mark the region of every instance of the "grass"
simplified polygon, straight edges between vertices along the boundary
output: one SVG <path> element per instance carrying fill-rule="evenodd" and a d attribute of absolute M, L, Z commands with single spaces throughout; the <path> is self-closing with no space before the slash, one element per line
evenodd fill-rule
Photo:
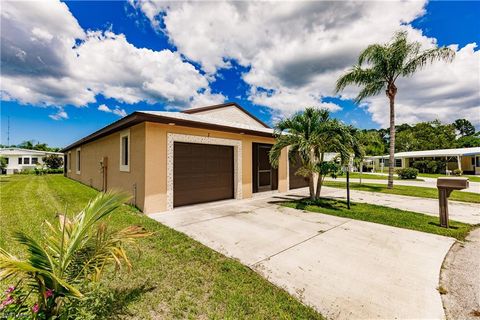
<path fill-rule="evenodd" d="M 394 185 L 394 189 L 388 189 L 386 184 L 370 184 L 350 183 L 351 189 L 356 190 L 401 195 L 428 198 L 438 199 L 438 190 L 434 188 L 412 186 Z M 448 199 L 457 201 L 475 203 L 480 203 L 480 194 L 476 193 L 457 191 L 453 191 Z M 346 188 L 345 181 L 325 181 L 324 185 L 329 187 L 342 188 Z"/>
<path fill-rule="evenodd" d="M 414 212 L 401 210 L 382 206 L 362 203 L 351 203 L 351 210 L 348 209 L 346 201 L 322 198 L 314 202 L 306 199 L 283 203 L 284 206 L 308 211 L 315 212 L 347 218 L 387 225 L 395 227 L 413 230 L 446 236 L 455 238 L 462 241 L 475 226 L 455 221 L 450 221 L 450 228 L 442 228 L 439 224 L 439 218 Z"/>
<path fill-rule="evenodd" d="M 446 175 L 444 174 L 437 174 L 423 173 L 419 173 L 418 176 L 419 177 L 435 178 L 442 177 L 446 177 Z M 480 182 L 480 176 L 476 175 L 463 175 L 459 177 L 467 178 L 472 182 Z M 448 176 L 451 177 L 455 177 L 453 176 Z"/>
<path fill-rule="evenodd" d="M 140 225 L 155 233 L 152 237 L 140 240 L 138 244 L 128 249 L 134 268 L 131 273 L 120 272 L 105 281 L 105 285 L 114 293 L 108 313 L 98 318 L 178 319 L 324 319 L 315 310 L 302 304 L 283 290 L 271 284 L 261 276 L 237 261 L 226 257 L 189 238 L 185 235 L 149 219 L 130 206 L 124 206 L 111 217 L 110 223 L 115 228 L 120 228 L 130 225 Z M 58 175 L 37 176 L 23 175 L 0 178 L 0 246 L 16 254 L 23 254 L 22 248 L 11 244 L 9 236 L 13 230 L 20 230 L 36 237 L 41 233 L 43 220 L 53 220 L 57 212 L 63 212 L 66 205 L 69 213 L 78 212 L 98 192 L 86 186 Z"/>
<path fill-rule="evenodd" d="M 376 174 L 368 173 L 364 173 L 361 175 L 357 172 L 351 172 L 350 174 L 350 178 L 355 179 L 359 179 L 360 177 L 363 179 L 367 179 L 384 180 L 388 180 L 388 176 L 386 175 Z M 422 179 L 416 178 L 418 179 L 410 179 L 406 181 L 414 181 L 412 180 L 419 181 L 425 181 Z M 394 180 L 402 180 L 395 175 L 394 178 Z M 344 175 L 338 177 L 342 178 L 346 178 L 346 177 L 345 173 Z"/>

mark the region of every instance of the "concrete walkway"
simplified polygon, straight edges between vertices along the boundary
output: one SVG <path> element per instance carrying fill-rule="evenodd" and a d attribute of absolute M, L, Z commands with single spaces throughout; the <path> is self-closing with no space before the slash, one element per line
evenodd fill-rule
<path fill-rule="evenodd" d="M 180 208 L 166 213 L 150 214 L 151 218 L 184 233 L 215 250 L 239 260 L 264 276 L 273 283 L 283 288 L 331 319 L 444 319 L 444 313 L 440 295 L 437 290 L 441 264 L 454 239 L 425 233 L 287 208 L 277 206 L 275 202 L 299 197 L 295 192 L 257 197 L 253 199 L 232 200 Z"/>
<path fill-rule="evenodd" d="M 433 199 L 396 195 L 389 194 L 355 190 L 351 190 L 351 201 L 385 206 L 394 208 L 422 213 L 434 216 L 439 216 L 439 205 L 437 199 Z M 480 204 L 476 203 L 470 203 L 454 201 L 449 201 L 449 219 L 472 224 L 480 224 Z M 346 199 L 346 190 L 338 188 L 322 187 L 321 196 L 342 199 Z M 308 192 L 307 188 L 297 190 L 297 193 L 307 196 Z"/>

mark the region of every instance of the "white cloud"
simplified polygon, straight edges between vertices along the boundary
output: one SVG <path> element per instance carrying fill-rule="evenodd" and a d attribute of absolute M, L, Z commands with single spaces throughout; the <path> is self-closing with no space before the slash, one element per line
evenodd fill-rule
<path fill-rule="evenodd" d="M 48 116 L 52 119 L 57 121 L 60 120 L 64 120 L 69 118 L 67 113 L 62 109 L 59 109 L 57 113 Z"/>
<path fill-rule="evenodd" d="M 125 117 L 127 115 L 126 111 L 118 106 L 116 106 L 112 109 L 107 106 L 108 105 L 102 104 L 100 105 L 99 105 L 97 109 L 100 111 L 108 113 L 112 113 L 117 115 L 121 117 Z"/>
<path fill-rule="evenodd" d="M 342 73 L 355 63 L 360 52 L 370 43 L 385 43 L 399 29 L 408 30 L 412 39 L 419 40 L 427 47 L 433 45 L 437 40 L 423 36 L 421 32 L 412 28 L 409 23 L 424 14 L 425 1 L 373 1 L 363 2 L 349 1 L 327 2 L 176 2 L 132 1 L 134 6 L 143 11 L 154 27 L 168 35 L 172 43 L 189 59 L 199 63 L 208 74 L 214 75 L 219 68 L 230 68 L 229 60 L 236 60 L 239 64 L 250 68 L 242 77 L 251 87 L 249 99 L 256 104 L 270 107 L 284 114 L 288 114 L 306 106 L 317 105 L 336 110 L 338 106 L 321 102 L 323 97 L 334 95 L 335 82 Z M 411 78 L 399 81 L 399 90 L 397 114 L 399 121 L 416 121 L 431 120 L 438 117 L 449 122 L 460 114 L 475 121 L 479 103 L 479 78 L 480 70 L 478 54 L 471 46 L 458 51 L 456 61 L 450 65 L 440 63 L 428 68 Z M 384 95 L 367 100 L 367 110 L 372 113 L 372 119 L 383 126 L 387 125 Z M 352 98 L 359 90 L 348 87 L 341 97 Z"/>
<path fill-rule="evenodd" d="M 224 101 L 223 95 L 211 93 L 207 77 L 203 75 L 191 64 L 183 60 L 179 53 L 168 50 L 157 51 L 135 47 L 121 34 L 115 34 L 109 31 L 84 31 L 70 12 L 65 4 L 58 1 L 36 2 L 4 1 L 2 5 L 1 17 L 2 73 L 1 93 L 4 99 L 17 100 L 22 103 L 49 106 L 59 106 L 72 105 L 81 107 L 96 101 L 96 94 L 127 103 L 136 103 L 142 101 L 153 103 L 163 102 L 168 105 L 183 108 L 189 107 L 197 101 Z M 120 108 L 116 113 L 122 117 L 124 113 Z"/>

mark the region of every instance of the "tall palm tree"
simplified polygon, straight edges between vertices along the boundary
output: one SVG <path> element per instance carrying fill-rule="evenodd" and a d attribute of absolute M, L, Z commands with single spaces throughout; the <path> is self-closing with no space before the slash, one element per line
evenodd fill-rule
<path fill-rule="evenodd" d="M 352 137 L 349 128 L 337 120 L 330 118 L 329 111 L 325 109 L 310 108 L 306 108 L 304 112 L 295 113 L 292 117 L 284 119 L 278 122 L 275 129 L 276 142 L 270 152 L 270 161 L 274 167 L 278 167 L 281 151 L 287 147 L 289 151 L 288 156 L 289 160 L 294 163 L 299 155 L 301 163 L 300 169 L 296 174 L 302 175 L 309 178 L 309 186 L 310 198 L 314 200 L 319 198 L 322 184 L 326 175 L 335 172 L 335 164 L 325 162 L 325 153 L 332 152 L 337 152 L 344 163 L 349 158 L 352 151 Z M 318 177 L 316 186 L 314 185 L 314 176 Z"/>
<path fill-rule="evenodd" d="M 390 106 L 389 169 L 388 188 L 393 188 L 394 161 L 395 145 L 395 98 L 397 93 L 396 80 L 400 77 L 406 77 L 411 76 L 417 71 L 436 60 L 452 61 L 455 55 L 454 51 L 446 47 L 437 47 L 422 51 L 420 42 L 407 42 L 407 32 L 402 31 L 395 34 L 391 42 L 386 44 L 374 44 L 369 46 L 360 54 L 357 65 L 337 80 L 336 87 L 336 93 L 340 92 L 348 85 L 352 84 L 363 87 L 355 99 L 357 103 L 368 97 L 377 95 L 384 90 L 389 100 Z"/>

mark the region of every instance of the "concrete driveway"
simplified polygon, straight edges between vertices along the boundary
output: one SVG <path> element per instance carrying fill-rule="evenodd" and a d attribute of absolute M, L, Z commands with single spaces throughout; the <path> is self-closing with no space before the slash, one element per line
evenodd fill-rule
<path fill-rule="evenodd" d="M 299 195 L 288 194 L 265 195 L 253 199 L 225 201 L 182 208 L 166 213 L 150 214 L 151 218 L 184 233 L 215 250 L 239 260 L 264 276 L 273 283 L 282 287 L 329 318 L 336 319 L 413 319 L 442 319 L 444 315 L 441 298 L 437 290 L 441 264 L 454 239 L 376 224 L 280 207 L 274 203 L 282 200 L 294 198 Z"/>

